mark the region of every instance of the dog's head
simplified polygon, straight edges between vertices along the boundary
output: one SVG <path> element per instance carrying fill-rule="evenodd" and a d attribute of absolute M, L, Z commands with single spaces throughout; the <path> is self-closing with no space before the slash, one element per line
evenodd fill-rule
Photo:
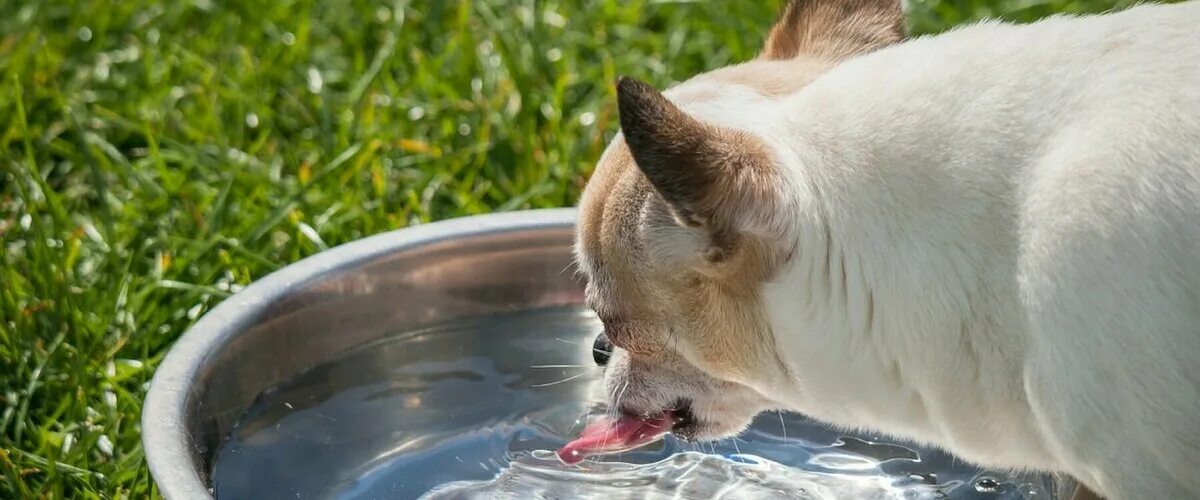
<path fill-rule="evenodd" d="M 758 412 L 778 406 L 765 389 L 787 378 L 760 300 L 761 286 L 781 269 L 795 249 L 788 216 L 796 196 L 767 117 L 772 102 L 793 93 L 842 60 L 894 43 L 903 38 L 903 16 L 897 0 L 793 0 L 787 5 L 758 59 L 698 76 L 664 94 L 637 80 L 621 79 L 617 85 L 621 132 L 605 151 L 582 196 L 576 248 L 578 264 L 587 279 L 586 298 L 605 326 L 595 345 L 598 361 L 607 361 L 605 380 L 612 404 L 627 414 L 652 414 L 673 409 L 681 419 L 674 432 L 687 438 L 714 439 L 739 433 Z"/>

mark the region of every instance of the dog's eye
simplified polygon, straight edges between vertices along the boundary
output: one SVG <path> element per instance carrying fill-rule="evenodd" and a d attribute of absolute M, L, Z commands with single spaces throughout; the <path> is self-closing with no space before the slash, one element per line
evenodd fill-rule
<path fill-rule="evenodd" d="M 595 339 L 593 343 L 592 350 L 593 359 L 597 365 L 602 366 L 606 365 L 612 354 L 613 345 L 606 334 L 607 333 L 601 332 Z"/>

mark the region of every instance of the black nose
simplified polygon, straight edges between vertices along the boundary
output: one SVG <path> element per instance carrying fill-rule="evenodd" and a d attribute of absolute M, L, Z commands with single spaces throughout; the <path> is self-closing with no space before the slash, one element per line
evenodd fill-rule
<path fill-rule="evenodd" d="M 593 359 L 597 365 L 604 366 L 610 359 L 612 352 L 613 346 L 606 334 L 602 331 L 595 339 L 593 343 L 592 350 Z"/>

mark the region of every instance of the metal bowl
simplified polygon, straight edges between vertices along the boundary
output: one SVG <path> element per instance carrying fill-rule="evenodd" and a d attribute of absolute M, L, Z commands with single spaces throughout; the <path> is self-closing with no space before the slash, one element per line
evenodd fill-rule
<path fill-rule="evenodd" d="M 334 354 L 393 333 L 400 327 L 411 329 L 453 318 L 582 303 L 582 286 L 563 270 L 570 264 L 574 209 L 555 209 L 496 214 L 450 220 L 382 234 L 340 246 L 290 265 L 256 282 L 211 310 L 176 342 L 156 372 L 143 410 L 143 443 L 152 477 L 167 499 L 213 498 L 208 482 L 213 458 L 219 445 L 260 393 Z"/>
<path fill-rule="evenodd" d="M 558 307 L 578 307 L 583 301 L 582 286 L 567 269 L 570 264 L 575 210 L 560 209 L 506 213 L 457 219 L 395 231 L 350 243 L 290 265 L 256 282 L 214 308 L 179 339 L 157 370 L 143 409 L 143 443 L 152 477 L 167 499 L 212 499 L 211 476 L 218 448 L 259 396 L 299 373 L 352 348 L 383 339 L 400 331 L 410 331 L 463 318 Z M 947 470 L 955 466 L 952 457 L 922 451 L 922 460 Z M 465 350 L 494 353 L 483 339 L 464 343 Z M 1062 498 L 1071 481 L 1057 481 L 1053 497 Z"/>

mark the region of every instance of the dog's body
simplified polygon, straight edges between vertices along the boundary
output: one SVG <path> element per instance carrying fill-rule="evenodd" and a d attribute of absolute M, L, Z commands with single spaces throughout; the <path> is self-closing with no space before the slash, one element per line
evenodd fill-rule
<path fill-rule="evenodd" d="M 1069 470 L 1090 485 L 1123 498 L 1175 498 L 1200 494 L 1200 471 L 1200 35 L 1200 4 L 1145 8 L 1103 17 L 1052 20 L 1032 26 L 984 25 L 879 51 L 836 68 L 785 104 L 772 123 L 781 138 L 814 138 L 780 143 L 795 155 L 792 176 L 807 186 L 824 227 L 797 223 L 799 255 L 763 293 L 780 354 L 792 372 L 812 377 L 787 405 L 826 421 L 886 431 L 943 445 L 967 459 L 991 466 Z"/>
<path fill-rule="evenodd" d="M 1200 496 L 1200 27 L 1200 3 L 1141 7 L 1100 17 L 1056 18 L 1026 26 L 987 23 L 891 46 L 897 11 L 866 0 L 828 0 L 861 23 L 846 36 L 810 26 L 823 12 L 804 0 L 793 2 L 760 61 L 698 77 L 659 95 L 635 81 L 619 84 L 623 134 L 607 152 L 581 203 L 580 262 L 590 279 L 589 298 L 619 348 L 606 376 L 624 411 L 648 413 L 683 404 L 696 419 L 684 434 L 708 439 L 738 432 L 757 411 L 783 407 L 832 423 L 935 444 L 983 466 L 1065 471 L 1107 498 L 1186 498 Z"/>

